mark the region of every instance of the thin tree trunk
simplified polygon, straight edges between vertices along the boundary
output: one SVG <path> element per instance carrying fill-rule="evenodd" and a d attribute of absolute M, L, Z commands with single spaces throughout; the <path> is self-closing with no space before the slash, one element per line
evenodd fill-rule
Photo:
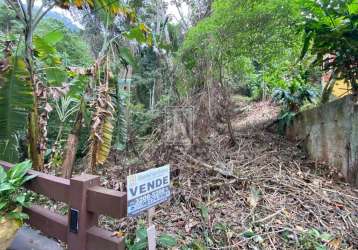
<path fill-rule="evenodd" d="M 44 155 L 40 149 L 40 148 L 38 140 L 40 131 L 38 123 L 39 122 L 38 115 L 37 104 L 33 104 L 35 105 L 29 115 L 28 128 L 29 153 L 34 169 L 38 171 L 42 171 L 43 170 L 44 162 Z M 34 97 L 34 102 L 36 103 L 36 97 Z"/>
<path fill-rule="evenodd" d="M 231 109 L 230 96 L 227 90 L 227 88 L 223 80 L 223 72 L 222 58 L 220 58 L 219 73 L 219 80 L 221 87 L 224 101 L 225 115 L 226 122 L 228 129 L 230 140 L 231 144 L 234 146 L 236 145 L 236 141 L 233 129 L 232 130 L 231 115 Z"/>
<path fill-rule="evenodd" d="M 322 92 L 321 103 L 323 104 L 328 102 L 330 98 L 331 94 L 332 93 L 335 82 L 336 81 L 335 72 L 333 72 L 328 83 L 324 86 L 324 88 Z"/>
<path fill-rule="evenodd" d="M 150 110 L 153 110 L 154 109 L 155 101 L 155 97 L 156 83 L 156 79 L 155 79 L 153 84 L 152 91 L 151 99 Z"/>
<path fill-rule="evenodd" d="M 29 19 L 27 25 L 25 29 L 25 61 L 28 72 L 30 77 L 30 81 L 32 86 L 33 96 L 33 107 L 29 115 L 28 133 L 29 145 L 29 153 L 35 170 L 42 171 L 44 167 L 44 151 L 40 141 L 41 134 L 40 123 L 38 105 L 39 105 L 37 93 L 37 84 L 35 75 L 33 62 L 32 41 L 32 35 L 33 33 L 32 28 L 32 24 L 31 13 L 32 9 L 31 6 L 28 6 L 28 12 Z"/>
<path fill-rule="evenodd" d="M 68 179 L 71 178 L 76 154 L 79 141 L 80 133 L 81 133 L 83 116 L 82 104 L 83 100 L 81 100 L 81 106 L 79 111 L 78 111 L 74 127 L 68 137 L 66 145 L 65 154 L 65 158 L 62 167 L 62 173 L 63 177 Z"/>

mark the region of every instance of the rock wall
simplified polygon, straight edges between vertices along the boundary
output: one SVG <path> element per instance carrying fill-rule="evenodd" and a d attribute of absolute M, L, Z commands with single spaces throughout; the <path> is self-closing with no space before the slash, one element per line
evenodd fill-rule
<path fill-rule="evenodd" d="M 325 161 L 336 168 L 341 171 L 346 180 L 355 186 L 358 186 L 358 103 L 354 101 L 353 95 L 350 95 L 345 97 L 313 109 L 301 112 L 296 116 L 286 132 L 287 136 L 292 140 L 299 140 L 303 142 L 310 157 L 315 160 Z"/>

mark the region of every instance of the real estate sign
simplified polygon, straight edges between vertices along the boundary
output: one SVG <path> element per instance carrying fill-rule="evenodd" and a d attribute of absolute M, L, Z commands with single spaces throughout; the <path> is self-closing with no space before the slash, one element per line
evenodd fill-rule
<path fill-rule="evenodd" d="M 170 165 L 166 165 L 161 167 L 152 169 L 139 173 L 133 175 L 127 176 L 127 210 L 128 216 L 135 216 L 144 211 L 169 199 L 170 195 Z"/>

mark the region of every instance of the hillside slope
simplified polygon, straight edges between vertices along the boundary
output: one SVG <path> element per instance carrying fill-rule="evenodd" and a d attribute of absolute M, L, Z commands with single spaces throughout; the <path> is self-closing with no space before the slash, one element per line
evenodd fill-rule
<path fill-rule="evenodd" d="M 237 143 L 233 148 L 229 146 L 227 133 L 212 132 L 205 143 L 188 148 L 166 144 L 160 141 L 152 145 L 152 154 L 143 165 L 138 164 L 115 166 L 107 174 L 108 178 L 104 180 L 104 185 L 121 189 L 126 175 L 132 172 L 167 163 L 171 163 L 172 199 L 157 208 L 154 221 L 160 231 L 177 235 L 179 246 L 190 246 L 194 249 L 314 249 L 319 246 L 334 249 L 358 249 L 358 191 L 333 179 L 335 172 L 322 163 L 310 161 L 297 146 L 279 135 L 265 130 L 265 126 L 276 118 L 279 108 L 268 102 L 251 103 L 235 99 L 236 106 L 233 122 Z M 126 230 L 128 223 L 134 231 L 135 219 L 125 219 L 119 222 L 104 218 L 101 225 L 117 230 Z"/>

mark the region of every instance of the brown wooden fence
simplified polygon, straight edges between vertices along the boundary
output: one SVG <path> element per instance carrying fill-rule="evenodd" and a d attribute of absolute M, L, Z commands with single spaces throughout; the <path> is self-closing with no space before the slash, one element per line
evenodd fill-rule
<path fill-rule="evenodd" d="M 30 190 L 48 197 L 57 201 L 66 202 L 69 206 L 69 212 L 67 217 L 53 212 L 41 206 L 34 205 L 30 208 L 24 209 L 30 218 L 27 223 L 33 227 L 39 229 L 44 234 L 55 238 L 67 243 L 69 250 L 114 250 L 125 249 L 124 239 L 119 237 L 113 237 L 111 232 L 98 227 L 98 215 L 105 215 L 116 218 L 122 218 L 126 216 L 127 198 L 126 193 L 104 188 L 100 186 L 100 180 L 98 176 L 84 174 L 68 179 L 58 177 L 31 170 L 28 174 L 34 174 L 38 176 L 24 186 Z M 7 168 L 11 168 L 12 164 L 6 162 L 0 161 L 0 166 Z"/>

